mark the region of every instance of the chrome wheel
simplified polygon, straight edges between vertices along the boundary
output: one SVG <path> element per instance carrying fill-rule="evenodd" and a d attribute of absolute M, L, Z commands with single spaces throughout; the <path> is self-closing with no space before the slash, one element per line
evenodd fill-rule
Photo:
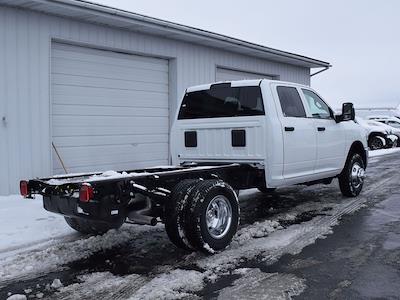
<path fill-rule="evenodd" d="M 365 171 L 363 167 L 358 163 L 354 163 L 356 164 L 353 164 L 351 172 L 351 182 L 352 186 L 356 189 L 360 187 L 363 183 L 365 176 Z"/>
<path fill-rule="evenodd" d="M 207 207 L 206 212 L 206 221 L 207 229 L 209 233 L 213 238 L 217 239 L 221 239 L 226 235 L 230 228 L 232 220 L 232 209 L 231 205 L 229 201 L 225 196 L 221 195 L 216 195 L 210 202 Z"/>

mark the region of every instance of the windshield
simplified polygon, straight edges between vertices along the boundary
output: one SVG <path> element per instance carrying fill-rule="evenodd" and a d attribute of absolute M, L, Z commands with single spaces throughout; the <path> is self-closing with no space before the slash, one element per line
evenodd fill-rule
<path fill-rule="evenodd" d="M 209 90 L 194 91 L 186 94 L 183 100 L 178 117 L 178 119 L 186 119 L 209 118 L 225 117 L 244 116 L 265 115 L 264 110 L 260 86 L 232 87 L 229 84 L 217 84 L 212 86 Z"/>

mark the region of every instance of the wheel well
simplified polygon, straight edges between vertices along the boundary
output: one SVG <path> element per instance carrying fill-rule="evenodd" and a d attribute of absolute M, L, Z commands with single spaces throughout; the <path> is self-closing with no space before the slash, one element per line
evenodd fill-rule
<path fill-rule="evenodd" d="M 363 145 L 362 142 L 358 141 L 354 141 L 350 148 L 348 157 L 350 157 L 351 154 L 356 153 L 360 155 L 362 157 L 365 167 L 367 166 L 367 155 Z"/>
<path fill-rule="evenodd" d="M 380 132 L 371 132 L 368 137 L 369 141 L 372 137 L 377 136 L 384 137 L 385 139 L 385 134 L 384 134 Z"/>

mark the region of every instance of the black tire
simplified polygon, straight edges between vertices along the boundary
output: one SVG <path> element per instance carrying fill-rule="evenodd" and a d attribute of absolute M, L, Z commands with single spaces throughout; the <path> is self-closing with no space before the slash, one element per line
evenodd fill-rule
<path fill-rule="evenodd" d="M 122 218 L 116 222 L 114 223 L 109 223 L 92 221 L 84 219 L 69 217 L 65 217 L 65 220 L 70 227 L 79 232 L 85 234 L 89 234 L 96 235 L 103 234 L 112 229 L 119 229 L 123 224 L 125 220 Z"/>
<path fill-rule="evenodd" d="M 230 243 L 237 230 L 239 222 L 239 205 L 237 196 L 231 186 L 220 180 L 207 180 L 198 182 L 190 194 L 189 199 L 184 208 L 185 214 L 183 225 L 186 236 L 192 248 L 207 253 L 213 253 L 227 247 Z M 207 226 L 206 216 L 207 210 L 211 213 L 210 204 L 214 204 L 220 209 L 219 214 L 223 214 L 231 217 L 228 219 L 221 217 L 225 226 L 221 226 L 223 230 L 219 236 L 211 234 L 212 228 Z M 220 216 L 215 212 L 215 220 Z"/>
<path fill-rule="evenodd" d="M 384 138 L 380 136 L 376 135 L 370 137 L 368 144 L 369 148 L 372 150 L 376 150 L 383 149 L 385 147 L 384 142 Z"/>
<path fill-rule="evenodd" d="M 359 195 L 362 189 L 364 181 L 364 178 L 353 179 L 359 176 L 352 176 L 352 174 L 358 174 L 358 168 L 362 168 L 362 174 L 365 169 L 365 165 L 363 160 L 361 156 L 357 153 L 349 154 L 349 157 L 346 162 L 345 166 L 342 172 L 339 176 L 339 183 L 340 189 L 343 195 L 347 197 L 355 197 Z"/>
<path fill-rule="evenodd" d="M 184 180 L 177 184 L 173 190 L 171 196 L 168 200 L 165 205 L 164 212 L 164 216 L 165 228 L 170 241 L 178 247 L 187 250 L 192 250 L 192 249 L 184 234 L 183 228 L 181 225 L 184 214 L 183 210 L 189 195 L 193 188 L 197 184 L 199 180 L 195 180 L 187 179 L 189 180 Z"/>

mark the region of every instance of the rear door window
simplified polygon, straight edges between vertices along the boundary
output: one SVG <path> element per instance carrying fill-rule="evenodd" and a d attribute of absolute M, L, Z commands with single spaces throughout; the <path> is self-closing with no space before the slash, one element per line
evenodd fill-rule
<path fill-rule="evenodd" d="M 277 86 L 277 91 L 281 106 L 284 117 L 301 117 L 306 118 L 306 113 L 302 101 L 297 89 L 295 87 Z"/>
<path fill-rule="evenodd" d="M 178 119 L 188 119 L 209 118 L 228 117 L 265 115 L 260 86 L 235 87 L 231 87 L 230 84 L 217 84 L 212 86 L 209 90 L 196 91 L 188 93 L 187 92 L 184 98 L 179 112 Z"/>

